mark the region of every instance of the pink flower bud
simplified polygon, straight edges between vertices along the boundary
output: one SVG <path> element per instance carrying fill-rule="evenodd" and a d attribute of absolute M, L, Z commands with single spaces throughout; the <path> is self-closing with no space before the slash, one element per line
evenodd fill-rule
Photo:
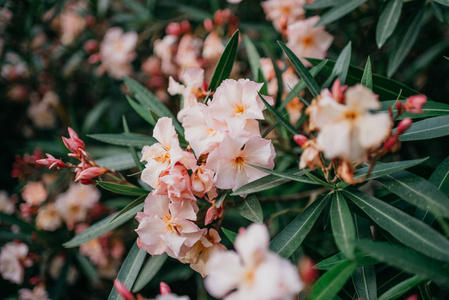
<path fill-rule="evenodd" d="M 341 83 L 339 79 L 336 79 L 333 84 L 332 89 L 332 94 L 335 100 L 339 103 L 343 103 L 345 99 L 344 93 L 348 87 L 349 86 L 343 85 L 345 86 L 341 86 Z"/>
<path fill-rule="evenodd" d="M 400 113 L 401 113 L 403 109 L 403 105 L 401 101 L 397 101 L 396 104 L 396 108 L 399 114 Z"/>
<path fill-rule="evenodd" d="M 213 203 L 211 207 L 207 210 L 205 220 L 205 225 L 207 225 L 211 223 L 217 218 L 217 214 L 218 210 Z"/>
<path fill-rule="evenodd" d="M 185 20 L 181 22 L 181 29 L 183 33 L 187 33 L 191 31 L 192 29 L 191 25 L 190 25 L 189 21 Z"/>
<path fill-rule="evenodd" d="M 88 59 L 88 63 L 91 64 L 95 64 L 100 62 L 101 61 L 101 57 L 99 53 L 95 53 L 91 55 L 90 55 Z"/>
<path fill-rule="evenodd" d="M 309 140 L 306 136 L 299 134 L 297 134 L 293 136 L 293 140 L 300 146 L 302 147 L 305 143 L 309 141 Z"/>
<path fill-rule="evenodd" d="M 84 149 L 84 142 L 79 138 L 77 134 L 72 128 L 68 127 L 68 130 L 70 138 L 78 148 Z"/>
<path fill-rule="evenodd" d="M 318 270 L 314 268 L 314 263 L 312 259 L 308 257 L 304 257 L 300 260 L 299 264 L 299 268 L 300 276 L 303 282 L 308 286 L 309 286 L 314 282 L 315 282 L 318 277 Z"/>
<path fill-rule="evenodd" d="M 422 109 L 423 105 L 427 102 L 427 97 L 424 95 L 416 95 L 407 98 L 405 104 L 405 110 L 408 112 L 415 114 L 421 113 L 425 112 Z"/>
<path fill-rule="evenodd" d="M 80 172 L 77 176 L 75 180 L 76 183 L 76 181 L 85 180 L 91 180 L 95 178 L 105 174 L 105 173 L 109 172 L 109 169 L 98 167 L 91 167 Z"/>
<path fill-rule="evenodd" d="M 84 45 L 84 48 L 87 53 L 92 54 L 96 52 L 97 52 L 99 44 L 98 41 L 92 39 L 87 41 L 86 41 Z"/>
<path fill-rule="evenodd" d="M 182 29 L 180 24 L 178 23 L 172 22 L 170 23 L 169 23 L 166 29 L 166 34 L 169 35 L 174 35 L 178 36 L 182 33 Z"/>
<path fill-rule="evenodd" d="M 419 298 L 417 294 L 414 294 L 412 295 L 405 299 L 408 300 L 419 300 Z"/>
<path fill-rule="evenodd" d="M 396 146 L 398 142 L 398 137 L 395 135 L 390 137 L 385 141 L 383 148 L 384 151 L 389 151 L 396 148 Z"/>
<path fill-rule="evenodd" d="M 171 294 L 171 290 L 169 286 L 164 282 L 160 282 L 160 294 L 162 295 L 166 295 Z"/>
<path fill-rule="evenodd" d="M 210 32 L 213 31 L 214 28 L 213 23 L 211 19 L 205 19 L 203 23 L 204 25 L 205 30 Z"/>
<path fill-rule="evenodd" d="M 399 122 L 397 129 L 396 135 L 400 135 L 402 134 L 411 127 L 412 123 L 413 122 L 411 118 L 404 118 L 403 120 Z"/>
<path fill-rule="evenodd" d="M 126 300 L 135 300 L 135 298 L 133 294 L 131 292 L 122 282 L 117 279 L 115 279 L 114 282 L 114 286 L 118 294 L 124 298 Z"/>
<path fill-rule="evenodd" d="M 50 169 L 54 167 L 55 167 L 58 169 L 65 168 L 69 167 L 64 163 L 63 163 L 61 159 L 57 159 L 55 158 L 51 155 L 47 153 L 46 152 L 47 159 L 40 159 L 36 160 L 36 163 L 40 165 L 48 166 L 49 168 Z"/>
<path fill-rule="evenodd" d="M 89 27 L 93 26 L 96 22 L 96 18 L 92 15 L 88 15 L 86 18 L 86 25 Z"/>

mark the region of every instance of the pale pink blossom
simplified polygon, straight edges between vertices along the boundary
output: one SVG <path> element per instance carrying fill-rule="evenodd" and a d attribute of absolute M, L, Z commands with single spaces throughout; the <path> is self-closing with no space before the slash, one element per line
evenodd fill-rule
<path fill-rule="evenodd" d="M 202 57 L 208 61 L 209 62 L 214 62 L 218 61 L 218 60 L 222 54 L 225 48 L 223 44 L 223 42 L 219 35 L 217 31 L 212 31 L 214 32 L 209 33 L 204 42 L 202 53 Z"/>
<path fill-rule="evenodd" d="M 30 105 L 27 110 L 27 114 L 35 126 L 39 128 L 52 128 L 55 126 L 56 120 L 55 110 L 59 104 L 59 97 L 54 91 L 49 91 L 44 94 L 43 98 L 39 101 L 32 101 Z"/>
<path fill-rule="evenodd" d="M 261 300 L 292 299 L 303 289 L 303 284 L 299 278 L 298 271 L 288 260 L 282 258 L 268 249 L 269 241 L 269 236 L 267 228 L 261 224 L 252 224 L 245 230 L 239 232 L 234 245 L 237 252 L 231 251 L 215 253 L 209 260 L 206 267 L 208 274 L 205 280 L 205 286 L 208 292 L 216 298 L 232 300 Z"/>
<path fill-rule="evenodd" d="M 144 211 L 137 214 L 136 220 L 140 223 L 136 231 L 139 236 L 142 248 L 152 255 L 158 255 L 166 252 L 170 257 L 179 258 L 185 256 L 186 252 L 203 236 L 203 231 L 190 220 L 196 220 L 196 213 L 187 201 L 171 203 L 167 196 L 155 195 L 151 194 L 145 199 Z"/>
<path fill-rule="evenodd" d="M 421 109 L 427 101 L 427 97 L 424 95 L 415 95 L 407 98 L 404 106 L 405 110 L 411 113 L 416 114 L 422 113 L 425 112 Z"/>
<path fill-rule="evenodd" d="M 179 74 L 182 74 L 185 68 L 194 66 L 199 67 L 200 65 L 198 59 L 201 53 L 202 43 L 203 43 L 201 39 L 196 37 L 191 34 L 185 34 L 179 41 L 178 49 L 175 57 L 175 61 L 179 67 Z"/>
<path fill-rule="evenodd" d="M 265 13 L 267 19 L 272 21 L 275 28 L 280 32 L 288 25 L 296 21 L 303 19 L 305 15 L 305 12 L 303 7 L 307 4 L 307 0 L 269 0 L 261 3 Z"/>
<path fill-rule="evenodd" d="M 80 245 L 79 250 L 81 254 L 87 257 L 91 260 L 94 265 L 101 266 L 106 266 L 108 263 L 108 257 L 103 248 L 98 237 Z"/>
<path fill-rule="evenodd" d="M 15 242 L 9 242 L 2 247 L 0 254 L 0 273 L 3 278 L 17 284 L 22 284 L 24 275 L 24 267 L 27 267 L 31 265 L 31 260 L 27 258 L 29 249 L 27 245 L 23 243 Z"/>
<path fill-rule="evenodd" d="M 32 289 L 34 290 L 26 289 L 24 288 L 19 290 L 19 299 L 22 300 L 50 300 L 50 298 L 45 288 L 45 284 L 38 284 Z"/>
<path fill-rule="evenodd" d="M 375 94 L 371 90 L 359 84 L 348 89 L 345 94 L 346 104 L 341 104 L 328 95 L 325 95 L 320 99 L 312 104 L 308 109 L 311 121 L 319 131 L 317 138 L 317 145 L 319 150 L 323 151 L 325 157 L 329 159 L 339 158 L 347 160 L 353 163 L 359 163 L 365 160 L 367 156 L 367 151 L 377 148 L 390 134 L 392 123 L 388 113 L 382 112 L 372 114 L 370 110 L 380 109 L 381 106 Z"/>
<path fill-rule="evenodd" d="M 179 296 L 175 294 L 172 293 L 170 288 L 166 283 L 162 282 L 160 282 L 160 295 L 156 296 L 155 300 L 189 300 L 191 299 L 187 296 Z"/>
<path fill-rule="evenodd" d="M 231 189 L 234 191 L 241 186 L 267 175 L 268 174 L 249 165 L 251 164 L 270 169 L 274 168 L 274 161 L 275 153 L 274 148 L 270 140 L 257 137 L 253 137 L 248 139 L 244 138 L 237 138 L 233 137 L 228 134 L 224 138 L 219 147 L 211 152 L 207 160 L 206 167 L 215 171 L 215 187 L 222 189 Z"/>
<path fill-rule="evenodd" d="M 215 172 L 214 171 L 203 166 L 199 166 L 194 171 L 191 176 L 191 184 L 193 193 L 200 198 L 203 198 L 207 194 L 209 200 L 213 199 L 217 196 L 216 189 L 214 185 L 214 176 Z"/>
<path fill-rule="evenodd" d="M 318 15 L 310 18 L 293 23 L 287 27 L 287 37 L 288 43 L 286 44 L 302 62 L 307 67 L 312 65 L 304 57 L 323 59 L 327 56 L 327 52 L 333 41 L 333 36 L 326 32 L 323 26 L 314 27 L 320 18 Z"/>
<path fill-rule="evenodd" d="M 15 205 L 13 201 L 12 202 L 10 197 L 9 197 L 7 192 L 2 190 L 1 192 L 0 190 L 0 212 L 2 213 L 9 214 L 9 215 L 14 213 L 15 209 Z"/>
<path fill-rule="evenodd" d="M 61 44 L 68 45 L 73 43 L 79 35 L 81 33 L 85 30 L 86 26 L 86 19 L 82 16 L 75 10 L 77 9 L 66 9 L 61 13 L 60 18 Z"/>
<path fill-rule="evenodd" d="M 38 206 L 44 202 L 47 199 L 48 193 L 43 183 L 44 182 L 39 181 L 37 182 L 28 182 L 24 187 L 21 194 L 23 199 L 30 205 L 33 206 Z"/>
<path fill-rule="evenodd" d="M 52 231 L 54 231 L 59 228 L 62 224 L 62 220 L 54 204 L 50 203 L 45 206 L 39 208 L 36 218 L 36 227 L 41 230 Z"/>
<path fill-rule="evenodd" d="M 163 39 L 155 41 L 153 50 L 155 55 L 161 59 L 161 69 L 164 74 L 176 76 L 178 68 L 174 61 L 174 49 L 179 38 L 175 35 L 166 35 Z"/>
<path fill-rule="evenodd" d="M 183 150 L 180 146 L 177 134 L 173 125 L 172 124 L 172 119 L 167 117 L 162 117 L 157 122 L 153 131 L 153 137 L 160 143 L 156 143 L 150 146 L 144 146 L 142 150 L 142 156 L 141 161 L 147 161 L 147 162 L 141 176 L 142 181 L 154 188 L 158 185 L 158 179 L 161 173 L 169 168 L 174 166 L 178 162 L 184 165 L 188 169 L 193 169 L 196 165 L 196 159 L 193 154 Z"/>
<path fill-rule="evenodd" d="M 184 165 L 178 163 L 166 170 L 161 173 L 157 184 L 154 191 L 154 195 L 166 195 L 173 201 L 181 201 L 185 199 L 192 200 L 196 200 L 195 196 L 193 195 L 192 186 L 190 181 L 190 177 L 188 172 Z"/>
<path fill-rule="evenodd" d="M 1 76 L 10 81 L 15 81 L 21 78 L 25 78 L 29 76 L 29 68 L 21 57 L 15 53 L 11 52 L 6 52 L 4 59 L 5 63 L 1 66 Z"/>
<path fill-rule="evenodd" d="M 138 37 L 137 33 L 132 31 L 130 32 L 124 33 L 122 29 L 118 27 L 115 27 L 108 29 L 100 46 L 100 54 L 102 63 L 100 67 L 100 71 L 107 71 L 112 78 L 120 79 L 124 76 L 129 76 L 132 72 L 131 62 L 135 59 L 136 55 L 135 49 L 137 44 Z"/>

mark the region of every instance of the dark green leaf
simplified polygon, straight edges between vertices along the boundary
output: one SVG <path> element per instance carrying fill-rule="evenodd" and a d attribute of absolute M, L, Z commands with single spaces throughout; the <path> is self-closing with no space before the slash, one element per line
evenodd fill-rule
<path fill-rule="evenodd" d="M 237 238 L 237 233 L 233 232 L 222 227 L 223 228 L 221 228 L 226 237 L 233 243 L 234 243 L 236 236 Z"/>
<path fill-rule="evenodd" d="M 444 261 L 449 262 L 449 241 L 434 229 L 396 208 L 374 197 L 359 191 L 345 191 L 345 195 L 371 218 L 375 222 L 382 228 L 390 233 L 398 240 L 404 244 L 430 257 Z"/>
<path fill-rule="evenodd" d="M 144 202 L 146 198 L 147 195 L 142 195 L 130 203 L 119 212 L 111 221 L 112 222 L 121 216 L 125 213 L 137 206 Z"/>
<path fill-rule="evenodd" d="M 302 80 L 303 80 L 310 91 L 312 93 L 313 97 L 317 97 L 320 93 L 320 88 L 318 84 L 310 73 L 307 69 L 295 54 L 283 43 L 279 41 L 278 42 L 278 43 L 291 62 L 296 71 L 299 75 Z"/>
<path fill-rule="evenodd" d="M 140 196 L 145 195 L 145 196 L 149 194 L 149 191 L 133 186 L 129 185 L 122 185 L 108 182 L 104 182 L 98 181 L 99 186 L 112 192 L 115 193 L 123 195 L 132 196 Z"/>
<path fill-rule="evenodd" d="M 403 4 L 403 0 L 389 0 L 387 4 L 383 8 L 378 21 L 376 31 L 376 40 L 379 50 L 383 46 L 387 39 L 390 37 L 397 25 L 401 14 Z"/>
<path fill-rule="evenodd" d="M 416 286 L 425 280 L 418 276 L 414 276 L 412 277 L 407 279 L 394 286 L 381 295 L 378 299 L 379 300 L 394 300 L 398 298 L 404 294 L 408 291 Z"/>
<path fill-rule="evenodd" d="M 132 292 L 138 292 L 146 286 L 154 277 L 159 271 L 162 267 L 168 257 L 165 253 L 161 255 L 156 255 L 149 258 L 141 270 L 132 288 Z"/>
<path fill-rule="evenodd" d="M 449 0 L 432 0 L 435 2 L 445 6 L 449 6 Z"/>
<path fill-rule="evenodd" d="M 322 15 L 320 19 L 315 26 L 315 27 L 329 24 L 338 19 L 348 14 L 368 0 L 348 0 L 341 4 L 342 5 L 335 6 L 327 11 Z"/>
<path fill-rule="evenodd" d="M 348 279 L 356 268 L 357 264 L 350 260 L 344 260 L 325 273 L 315 284 L 312 288 L 312 290 L 309 296 L 309 299 L 314 300 L 326 300 L 333 299 L 337 294 L 343 287 Z"/>
<path fill-rule="evenodd" d="M 128 148 L 133 158 L 135 164 L 139 170 L 139 171 L 143 171 L 144 167 L 140 161 L 139 157 L 135 148 L 131 146 L 128 147 Z M 125 134 L 129 134 L 130 132 L 128 124 L 125 116 L 123 114 L 122 119 L 123 125 Z"/>
<path fill-rule="evenodd" d="M 342 85 L 344 84 L 347 76 L 348 70 L 350 63 L 352 47 L 352 43 L 350 41 L 341 52 L 338 57 L 335 63 L 334 67 L 330 76 L 323 85 L 325 87 L 331 86 L 330 85 L 337 75 Z"/>
<path fill-rule="evenodd" d="M 238 45 L 239 39 L 239 31 L 237 30 L 233 35 L 229 41 L 218 62 L 213 74 L 209 87 L 210 90 L 213 91 L 220 85 L 222 81 L 228 78 L 231 72 L 237 52 Z"/>
<path fill-rule="evenodd" d="M 62 245 L 67 248 L 71 248 L 79 246 L 82 244 L 100 236 L 116 228 L 136 216 L 137 212 L 141 211 L 143 207 L 143 203 L 139 205 L 128 211 L 113 221 L 110 220 L 114 219 L 118 212 L 111 215 L 92 225 L 84 231 L 78 234 L 70 240 Z"/>
<path fill-rule="evenodd" d="M 246 50 L 248 56 L 248 60 L 253 78 L 257 78 L 258 71 L 261 69 L 260 60 L 261 58 L 254 44 L 249 37 L 245 34 L 243 34 L 243 40 Z"/>
<path fill-rule="evenodd" d="M 331 195 L 326 195 L 328 196 L 321 197 L 309 206 L 276 236 L 270 243 L 270 249 L 284 257 L 290 257 L 299 247 L 316 221 Z"/>
<path fill-rule="evenodd" d="M 33 242 L 32 241 L 32 236 L 28 234 L 20 233 L 15 233 L 8 230 L 0 230 L 0 241 L 19 240 L 29 243 Z"/>
<path fill-rule="evenodd" d="M 389 56 L 387 71 L 388 76 L 390 77 L 394 74 L 410 51 L 417 38 L 424 19 L 425 13 L 425 8 L 421 8 L 417 14 L 410 17 L 400 28 L 396 37 L 395 44 L 392 51 Z"/>
<path fill-rule="evenodd" d="M 361 84 L 367 87 L 372 90 L 373 88 L 372 70 L 371 66 L 370 57 L 368 57 L 362 77 L 361 82 Z"/>
<path fill-rule="evenodd" d="M 116 171 L 121 171 L 129 169 L 135 167 L 135 162 L 131 154 L 129 153 L 122 153 L 124 154 L 120 154 L 97 159 L 95 161 L 99 166 Z"/>
<path fill-rule="evenodd" d="M 406 272 L 418 275 L 424 278 L 427 278 L 433 280 L 438 284 L 445 286 L 449 286 L 449 271 L 442 266 L 441 262 L 437 261 L 418 253 L 415 253 L 405 248 L 398 246 L 389 244 L 385 242 L 377 242 L 362 240 L 356 242 L 356 247 L 380 261 L 388 264 Z"/>
<path fill-rule="evenodd" d="M 86 116 L 82 127 L 82 132 L 87 133 L 85 132 L 90 132 L 95 126 L 101 117 L 111 104 L 109 100 L 108 101 L 107 99 L 102 101 L 92 108 Z"/>
<path fill-rule="evenodd" d="M 414 114 L 406 112 L 398 118 L 399 120 L 408 117 L 413 118 L 411 119 L 418 118 L 425 118 L 445 115 L 449 115 L 449 106 L 448 104 L 431 101 L 427 101 L 425 105 L 422 107 L 423 113 L 419 114 Z M 388 107 L 392 106 L 394 113 L 398 112 L 397 111 L 395 106 L 396 100 L 392 100 L 388 101 L 381 101 L 383 111 L 388 111 Z"/>
<path fill-rule="evenodd" d="M 256 82 L 257 81 L 259 83 L 263 83 L 263 85 L 260 90 L 259 93 L 263 95 L 268 95 L 268 90 L 267 86 L 268 86 L 267 82 L 261 69 L 258 69 L 257 78 Z"/>
<path fill-rule="evenodd" d="M 82 255 L 78 252 L 77 252 L 75 256 L 75 257 L 78 262 L 79 266 L 81 270 L 89 281 L 95 284 L 99 282 L 99 276 L 95 268 L 91 262 L 87 257 Z"/>
<path fill-rule="evenodd" d="M 15 216 L 6 214 L 0 212 L 0 220 L 10 224 L 18 225 L 16 226 L 20 227 L 25 233 L 30 233 L 34 231 L 37 231 L 37 229 L 28 223 L 20 219 Z"/>
<path fill-rule="evenodd" d="M 118 273 L 117 278 L 120 281 L 129 289 L 131 289 L 135 281 L 144 262 L 145 257 L 147 253 L 145 250 L 139 248 L 136 241 L 124 261 Z M 117 300 L 121 299 L 114 287 L 113 287 L 109 295 L 108 300 Z"/>
<path fill-rule="evenodd" d="M 331 208 L 330 213 L 332 229 L 335 241 L 335 242 L 342 253 L 348 258 L 354 258 L 354 250 L 355 230 L 354 223 L 348 206 L 345 200 L 340 192 L 335 192 L 331 202 Z"/>
<path fill-rule="evenodd" d="M 130 105 L 139 116 L 141 117 L 151 125 L 154 126 L 156 125 L 156 122 L 152 116 L 149 111 L 149 109 L 133 100 L 131 97 L 127 96 L 126 95 L 127 100 Z"/>
<path fill-rule="evenodd" d="M 295 134 L 299 134 L 298 130 L 291 125 L 289 121 L 282 117 L 279 112 L 268 103 L 260 93 L 259 92 L 259 96 L 267 108 L 273 115 L 276 119 L 277 120 L 282 123 L 287 130 L 294 135 Z"/>
<path fill-rule="evenodd" d="M 128 134 L 122 133 L 120 134 L 91 134 L 87 136 L 92 138 L 106 143 L 111 144 L 122 146 L 131 146 L 135 147 L 142 148 L 146 145 L 152 145 L 158 141 L 152 137 L 150 137 L 138 134 Z"/>
<path fill-rule="evenodd" d="M 400 136 L 400 141 L 408 141 L 425 140 L 444 136 L 449 135 L 449 116 L 440 116 L 436 117 L 427 119 L 413 123 L 410 129 Z"/>
<path fill-rule="evenodd" d="M 365 267 L 357 267 L 352 276 L 353 281 L 358 297 L 362 299 L 368 300 L 377 299 L 377 291 L 376 274 L 374 266 L 367 266 Z"/>
<path fill-rule="evenodd" d="M 260 170 L 272 175 L 276 175 L 276 176 L 295 181 L 312 184 L 317 184 L 316 182 L 307 178 L 306 176 L 302 176 L 302 174 L 307 174 L 305 172 L 301 173 L 301 175 L 298 176 L 295 169 L 288 170 L 283 172 L 265 168 L 258 166 L 254 165 L 250 165 L 253 167 Z"/>
<path fill-rule="evenodd" d="M 346 260 L 345 259 L 344 255 L 340 252 L 337 253 L 327 258 L 322 260 L 313 267 L 317 269 L 320 270 L 329 270 L 342 261 Z M 364 254 L 364 255 L 357 254 L 357 264 L 360 266 L 368 266 L 373 265 L 377 263 L 377 260 L 374 259 L 368 255 Z"/>
<path fill-rule="evenodd" d="M 344 4 L 347 0 L 317 0 L 312 3 L 305 6 L 304 8 L 308 10 L 315 9 L 319 9 L 331 7 Z"/>
<path fill-rule="evenodd" d="M 262 208 L 256 196 L 253 194 L 242 200 L 237 207 L 238 210 L 241 216 L 253 222 L 259 223 L 263 223 L 263 213 Z"/>

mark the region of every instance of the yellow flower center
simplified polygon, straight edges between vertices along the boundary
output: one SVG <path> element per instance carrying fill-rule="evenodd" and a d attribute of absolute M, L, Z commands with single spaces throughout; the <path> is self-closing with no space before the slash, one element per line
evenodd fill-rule
<path fill-rule="evenodd" d="M 239 116 L 244 113 L 246 108 L 244 104 L 235 104 L 235 105 L 234 109 L 235 108 L 234 112 L 235 116 Z"/>

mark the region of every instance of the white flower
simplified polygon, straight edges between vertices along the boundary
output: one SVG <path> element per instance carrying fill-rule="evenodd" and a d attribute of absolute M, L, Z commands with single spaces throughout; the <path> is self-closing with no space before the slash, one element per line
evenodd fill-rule
<path fill-rule="evenodd" d="M 14 204 L 11 200 L 6 191 L 0 191 L 0 212 L 7 214 L 11 214 L 14 213 L 15 209 L 15 205 Z"/>
<path fill-rule="evenodd" d="M 33 290 L 27 289 L 20 289 L 19 292 L 19 299 L 22 300 L 50 300 L 49 296 L 43 284 L 38 284 L 40 285 L 35 286 Z"/>
<path fill-rule="evenodd" d="M 275 28 L 280 32 L 282 31 L 282 27 L 290 24 L 296 21 L 304 18 L 305 12 L 303 6 L 308 2 L 305 0 L 269 0 L 261 3 L 265 13 L 267 19 L 272 21 Z"/>
<path fill-rule="evenodd" d="M 53 203 L 51 203 L 39 208 L 38 213 L 36 217 L 36 226 L 38 229 L 50 231 L 54 231 L 62 225 L 62 220 L 58 212 L 58 211 Z"/>
<path fill-rule="evenodd" d="M 31 261 L 27 260 L 28 251 L 28 246 L 23 243 L 10 242 L 4 245 L 0 253 L 0 272 L 3 278 L 20 285 L 23 281 L 24 273 L 24 266 L 30 266 Z"/>

